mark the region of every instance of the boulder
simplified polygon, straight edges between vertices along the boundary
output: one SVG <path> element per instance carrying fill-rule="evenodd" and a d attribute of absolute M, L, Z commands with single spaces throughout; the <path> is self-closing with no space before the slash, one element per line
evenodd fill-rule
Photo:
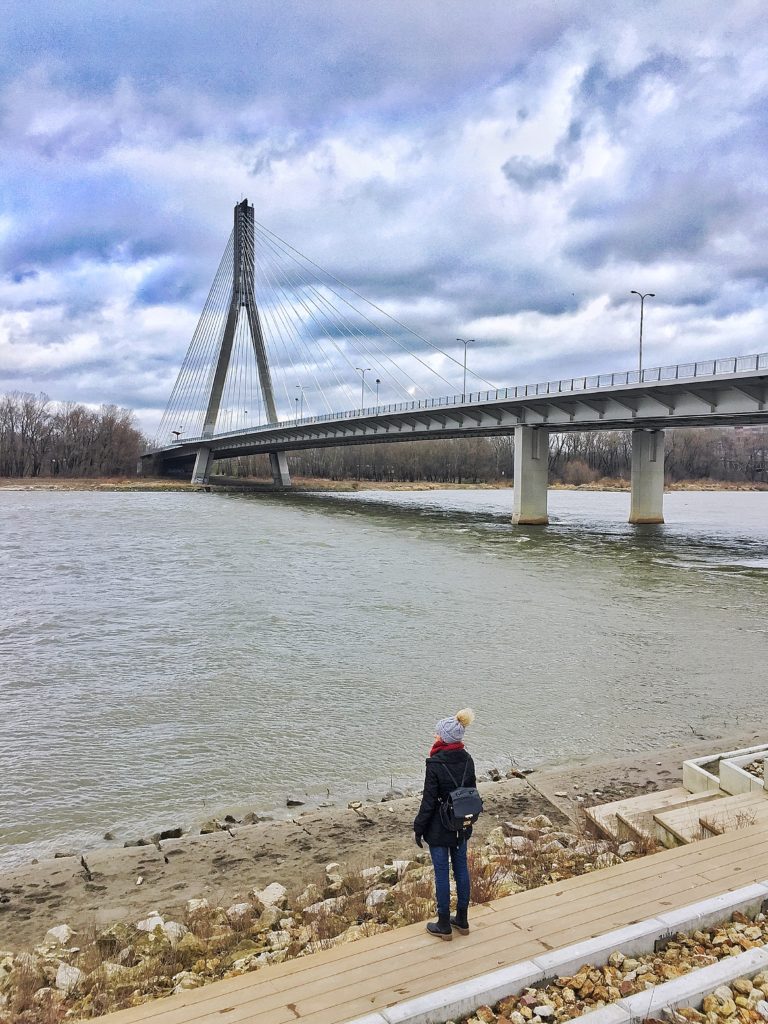
<path fill-rule="evenodd" d="M 188 934 L 188 928 L 179 922 L 171 921 L 163 923 L 160 928 L 173 947 L 176 946 L 184 936 Z"/>
<path fill-rule="evenodd" d="M 202 978 L 190 971 L 183 971 L 174 976 L 172 980 L 174 984 L 173 992 L 174 994 L 199 987 L 204 983 Z"/>
<path fill-rule="evenodd" d="M 293 797 L 288 797 L 286 800 L 286 806 L 289 808 L 296 807 L 304 805 L 304 801 Z"/>
<path fill-rule="evenodd" d="M 317 885 L 310 883 L 296 899 L 296 903 L 300 908 L 305 910 L 311 906 L 318 903 L 321 899 L 322 893 Z"/>
<path fill-rule="evenodd" d="M 502 849 L 506 846 L 505 839 L 506 839 L 504 830 L 502 826 L 497 826 L 490 831 L 486 839 L 486 845 L 498 849 Z"/>
<path fill-rule="evenodd" d="M 366 896 L 366 906 L 368 909 L 372 909 L 384 903 L 388 895 L 388 890 L 384 889 L 374 889 Z"/>
<path fill-rule="evenodd" d="M 151 911 L 148 917 L 136 923 L 136 928 L 140 931 L 149 933 L 153 932 L 156 928 L 161 927 L 164 923 L 163 917 L 156 911 Z"/>
<path fill-rule="evenodd" d="M 249 902 L 241 902 L 230 906 L 226 912 L 227 919 L 232 923 L 239 922 L 248 915 L 253 913 L 253 905 Z"/>
<path fill-rule="evenodd" d="M 85 977 L 84 973 L 76 967 L 61 962 L 58 967 L 55 980 L 55 986 L 61 992 L 68 994 L 76 990 L 83 981 Z"/>
<path fill-rule="evenodd" d="M 210 819 L 201 824 L 200 830 L 200 834 L 203 835 L 211 834 L 220 831 L 225 830 L 225 826 L 216 819 Z"/>
<path fill-rule="evenodd" d="M 491 781 L 496 782 L 500 782 L 502 779 L 502 774 L 498 768 L 491 768 L 488 773 L 488 777 Z"/>
<path fill-rule="evenodd" d="M 68 925 L 63 924 L 50 928 L 45 936 L 44 943 L 45 946 L 67 946 L 75 933 Z"/>
<path fill-rule="evenodd" d="M 621 844 L 618 848 L 618 855 L 622 858 L 637 853 L 636 843 L 629 841 Z"/>
<path fill-rule="evenodd" d="M 187 901 L 185 909 L 188 915 L 193 916 L 202 912 L 210 910 L 210 905 L 207 899 L 203 898 L 194 898 Z"/>
<path fill-rule="evenodd" d="M 181 838 L 183 834 L 183 829 L 181 826 L 177 826 L 170 829 L 164 830 L 159 833 L 159 840 L 161 841 L 170 839 Z"/>
<path fill-rule="evenodd" d="M 287 902 L 287 888 L 278 882 L 273 882 L 264 889 L 259 891 L 253 889 L 252 894 L 264 907 L 284 907 Z"/>

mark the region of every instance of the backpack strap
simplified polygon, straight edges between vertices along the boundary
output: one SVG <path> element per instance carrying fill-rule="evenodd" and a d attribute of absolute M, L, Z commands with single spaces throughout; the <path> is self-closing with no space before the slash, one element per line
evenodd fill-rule
<path fill-rule="evenodd" d="M 453 784 L 454 788 L 459 788 L 457 785 L 456 780 L 453 774 L 445 762 L 439 762 L 446 772 L 447 772 L 450 779 Z M 463 779 L 462 784 L 463 786 Z"/>

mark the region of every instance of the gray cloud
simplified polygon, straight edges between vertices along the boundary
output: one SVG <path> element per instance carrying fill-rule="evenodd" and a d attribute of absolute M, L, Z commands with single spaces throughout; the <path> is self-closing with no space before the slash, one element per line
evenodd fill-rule
<path fill-rule="evenodd" d="M 256 204 L 257 218 L 426 337 L 460 357 L 455 337 L 476 337 L 471 366 L 498 383 L 619 367 L 633 352 L 636 316 L 626 290 L 638 284 L 658 292 L 652 314 L 661 361 L 701 344 L 710 353 L 763 346 L 766 270 L 766 86 L 762 69 L 766 30 L 758 2 L 671 8 L 653 1 L 614 4 L 610 13 L 576 0 L 517 11 L 504 0 L 481 0 L 471 8 L 431 0 L 350 5 L 346 0 L 234 3 L 226 20 L 212 0 L 197 5 L 194 18 L 180 0 L 159 6 L 33 1 L 0 24 L 0 132 L 6 157 L 0 168 L 0 388 L 45 384 L 55 398 L 125 403 L 156 411 L 170 391 L 231 228 L 232 205 L 245 193 Z M 340 403 L 356 393 L 354 340 L 341 325 L 308 323 L 305 341 L 280 332 L 274 319 L 271 342 L 288 410 L 298 376 L 312 377 Z M 384 361 L 408 343 L 456 382 L 456 367 L 398 328 L 373 341 L 363 325 L 360 345 L 374 345 Z M 412 365 L 414 376 L 437 393 L 448 388 Z M 303 275 L 286 263 L 281 280 L 296 290 Z"/>

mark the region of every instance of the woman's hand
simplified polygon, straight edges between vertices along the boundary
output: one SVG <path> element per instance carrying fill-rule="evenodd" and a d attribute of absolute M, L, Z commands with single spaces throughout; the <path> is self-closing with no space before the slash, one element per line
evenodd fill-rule
<path fill-rule="evenodd" d="M 414 838 L 415 842 L 418 847 L 423 849 L 422 835 L 418 833 L 414 833 Z"/>

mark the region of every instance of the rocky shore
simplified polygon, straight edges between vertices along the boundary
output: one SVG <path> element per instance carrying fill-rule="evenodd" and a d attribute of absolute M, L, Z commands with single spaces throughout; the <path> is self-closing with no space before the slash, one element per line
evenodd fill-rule
<path fill-rule="evenodd" d="M 433 911 L 433 872 L 426 853 L 418 850 L 414 856 L 349 869 L 336 862 L 327 863 L 301 891 L 292 893 L 278 880 L 234 895 L 232 904 L 215 904 L 207 898 L 191 898 L 173 919 L 153 908 L 141 918 L 101 927 L 91 924 L 75 929 L 67 922 L 52 926 L 30 952 L 0 951 L 0 1024 L 54 1024 L 65 1017 L 85 1018 L 201 986 L 216 979 L 229 978 L 273 964 L 429 918 Z M 578 829 L 540 814 L 494 826 L 482 844 L 473 842 L 469 853 L 474 905 L 629 860 L 649 852 L 631 843 L 616 844 L 586 836 Z"/>

